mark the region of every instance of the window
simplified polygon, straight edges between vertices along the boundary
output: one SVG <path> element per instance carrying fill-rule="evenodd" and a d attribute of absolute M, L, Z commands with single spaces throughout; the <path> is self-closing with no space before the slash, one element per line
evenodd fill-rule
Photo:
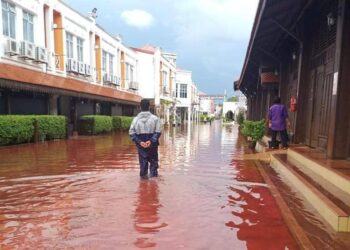
<path fill-rule="evenodd" d="M 73 47 L 73 35 L 67 32 L 66 35 L 66 54 L 67 58 L 74 58 Z"/>
<path fill-rule="evenodd" d="M 126 63 L 126 68 L 125 66 L 126 70 L 125 68 L 126 78 L 126 80 L 129 80 L 130 78 L 130 71 L 129 73 L 130 68 L 130 64 L 128 63 Z"/>
<path fill-rule="evenodd" d="M 112 54 L 109 54 L 109 73 L 112 74 L 113 74 L 113 62 L 114 58 Z"/>
<path fill-rule="evenodd" d="M 180 84 L 180 98 L 187 98 L 187 85 L 185 84 Z"/>
<path fill-rule="evenodd" d="M 130 66 L 130 82 L 133 82 L 134 68 L 133 66 Z"/>
<path fill-rule="evenodd" d="M 7 2 L 2 0 L 2 13 L 3 31 L 3 35 L 8 36 L 14 39 L 16 38 L 16 11 L 15 6 Z"/>
<path fill-rule="evenodd" d="M 163 87 L 167 87 L 168 83 L 167 78 L 168 80 L 167 76 L 169 74 L 165 71 L 163 71 L 162 74 Z"/>
<path fill-rule="evenodd" d="M 83 62 L 84 58 L 83 57 L 83 50 L 84 52 L 83 48 L 84 40 L 80 38 L 77 38 L 77 57 L 78 61 Z"/>
<path fill-rule="evenodd" d="M 102 67 L 103 71 L 105 71 L 106 73 L 107 69 L 107 53 L 106 51 L 102 51 Z"/>
<path fill-rule="evenodd" d="M 25 41 L 28 41 L 34 43 L 34 24 L 33 19 L 34 19 L 33 15 L 25 11 L 23 11 L 23 37 Z"/>

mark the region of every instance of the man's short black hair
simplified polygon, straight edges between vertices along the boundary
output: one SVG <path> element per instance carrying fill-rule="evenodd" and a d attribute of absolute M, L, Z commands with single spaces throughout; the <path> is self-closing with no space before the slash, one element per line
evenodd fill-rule
<path fill-rule="evenodd" d="M 275 97 L 273 101 L 273 104 L 280 104 L 281 102 L 281 101 L 280 97 Z"/>
<path fill-rule="evenodd" d="M 142 99 L 140 104 L 141 106 L 141 111 L 149 111 L 150 103 L 151 102 L 147 99 Z"/>

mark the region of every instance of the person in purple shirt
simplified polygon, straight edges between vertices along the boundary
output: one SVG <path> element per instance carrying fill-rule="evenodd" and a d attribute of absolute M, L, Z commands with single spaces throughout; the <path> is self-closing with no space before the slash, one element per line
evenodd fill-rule
<path fill-rule="evenodd" d="M 290 123 L 288 117 L 288 113 L 286 108 L 285 105 L 281 104 L 281 101 L 279 97 L 276 97 L 273 102 L 273 105 L 270 107 L 268 116 L 269 124 L 269 128 L 271 129 L 272 133 L 272 148 L 277 148 L 276 137 L 278 132 L 280 134 L 283 149 L 287 149 L 288 147 L 287 140 L 288 142 L 287 126 L 290 127 Z"/>

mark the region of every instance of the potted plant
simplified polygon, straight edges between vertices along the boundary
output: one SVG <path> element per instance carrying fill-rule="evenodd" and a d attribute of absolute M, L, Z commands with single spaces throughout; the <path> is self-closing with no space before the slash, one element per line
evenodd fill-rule
<path fill-rule="evenodd" d="M 254 149 L 255 149 L 256 143 L 259 140 L 264 136 L 265 128 L 265 119 L 258 121 L 253 121 L 245 120 L 243 123 L 243 125 L 241 131 L 242 134 L 247 137 L 249 144 L 249 148 Z"/>

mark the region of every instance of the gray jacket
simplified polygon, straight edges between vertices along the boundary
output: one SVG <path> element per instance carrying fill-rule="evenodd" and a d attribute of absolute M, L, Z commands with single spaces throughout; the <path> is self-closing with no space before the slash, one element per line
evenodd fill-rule
<path fill-rule="evenodd" d="M 157 146 L 159 145 L 159 141 L 158 141 L 161 134 L 161 125 L 160 120 L 159 118 L 148 111 L 144 112 L 141 112 L 134 118 L 129 130 L 129 134 L 132 140 L 139 146 L 139 145 L 141 141 L 145 142 L 149 140 L 152 142 L 152 146 Z"/>

